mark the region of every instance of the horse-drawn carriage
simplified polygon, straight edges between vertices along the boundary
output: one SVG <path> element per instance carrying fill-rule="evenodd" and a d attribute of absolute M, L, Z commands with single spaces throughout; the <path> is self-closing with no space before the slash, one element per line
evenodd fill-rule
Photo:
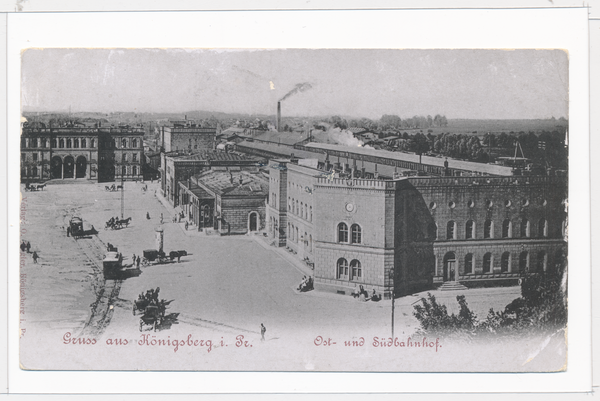
<path fill-rule="evenodd" d="M 26 183 L 25 188 L 26 191 L 37 191 L 44 190 L 44 189 L 46 185 L 45 183 L 41 184 L 32 184 Z"/>
<path fill-rule="evenodd" d="M 143 252 L 142 265 L 146 266 L 154 262 L 158 264 L 173 262 L 176 257 L 179 262 L 179 258 L 187 255 L 187 251 L 183 250 L 177 251 L 172 251 L 167 255 L 165 252 L 152 249 L 153 250 L 144 250 Z"/>
<path fill-rule="evenodd" d="M 140 294 L 138 298 L 133 303 L 133 315 L 135 316 L 137 312 L 141 312 L 139 327 L 140 331 L 142 331 L 144 325 L 151 326 L 154 331 L 156 331 L 156 327 L 162 325 L 163 321 L 165 318 L 165 313 L 168 306 L 173 300 L 167 301 L 163 299 L 159 301 L 158 299 L 159 287 L 155 290 L 150 290 L 145 293 L 147 294 Z"/>
<path fill-rule="evenodd" d="M 106 222 L 105 229 L 109 229 L 109 228 L 114 230 L 123 228 L 124 225 L 124 227 L 128 227 L 128 225 L 132 219 L 133 218 L 129 217 L 125 219 L 121 219 L 112 217 L 111 219 Z"/>
<path fill-rule="evenodd" d="M 117 252 L 115 247 L 115 251 L 108 251 L 103 260 L 103 269 L 104 275 L 109 277 L 114 276 L 123 268 L 122 263 L 123 259 L 121 253 Z"/>
<path fill-rule="evenodd" d="M 119 191 L 117 190 L 122 189 L 122 185 L 115 186 L 117 185 L 113 184 L 110 186 L 105 186 L 105 191 L 114 192 Z"/>

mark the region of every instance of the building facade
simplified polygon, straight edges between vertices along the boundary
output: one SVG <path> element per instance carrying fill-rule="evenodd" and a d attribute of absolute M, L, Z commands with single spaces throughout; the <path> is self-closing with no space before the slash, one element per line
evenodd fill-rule
<path fill-rule="evenodd" d="M 269 185 L 267 179 L 261 176 L 261 172 L 256 172 L 238 170 L 234 172 L 231 168 L 217 167 L 191 177 L 186 181 L 179 182 L 181 197 L 181 206 L 198 230 L 210 228 L 221 235 L 243 234 L 260 231 L 265 228 L 266 216 L 266 207 Z"/>
<path fill-rule="evenodd" d="M 216 146 L 216 142 L 217 128 L 204 128 L 191 124 L 186 125 L 164 126 L 159 127 L 160 140 L 162 149 L 165 152 L 179 151 L 196 152 L 210 150 L 214 150 Z"/>
<path fill-rule="evenodd" d="M 389 180 L 339 178 L 323 170 L 294 165 L 289 160 L 275 159 L 270 162 L 270 202 L 267 208 L 269 233 L 279 246 L 285 246 L 297 253 L 300 259 L 309 260 L 314 267 L 315 285 L 321 289 L 348 294 L 361 285 L 382 293 L 387 297 L 404 295 L 444 285 L 487 286 L 514 285 L 525 274 L 558 274 L 565 268 L 567 247 L 565 238 L 567 186 L 566 178 L 553 176 L 507 177 L 405 177 Z"/>
<path fill-rule="evenodd" d="M 144 163 L 143 138 L 144 132 L 141 128 L 26 128 L 22 129 L 21 144 L 21 177 L 23 181 L 28 180 L 40 181 L 52 179 L 82 179 L 103 181 L 126 180 L 136 180 L 142 178 L 142 167 Z"/>

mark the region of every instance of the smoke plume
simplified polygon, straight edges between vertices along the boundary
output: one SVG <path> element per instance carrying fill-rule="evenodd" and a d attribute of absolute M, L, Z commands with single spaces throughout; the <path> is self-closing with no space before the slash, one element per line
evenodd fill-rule
<path fill-rule="evenodd" d="M 346 130 L 342 130 L 339 128 L 334 128 L 327 131 L 328 139 L 336 144 L 352 147 L 359 147 L 364 145 L 364 142 L 356 138 L 350 131 Z"/>
<path fill-rule="evenodd" d="M 304 92 L 311 89 L 312 87 L 311 83 L 305 82 L 307 83 L 302 83 L 298 84 L 289 92 L 278 101 L 283 101 L 291 96 L 301 92 Z"/>

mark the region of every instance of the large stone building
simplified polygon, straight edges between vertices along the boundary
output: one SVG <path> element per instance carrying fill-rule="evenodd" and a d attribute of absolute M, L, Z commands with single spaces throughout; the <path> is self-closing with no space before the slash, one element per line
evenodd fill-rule
<path fill-rule="evenodd" d="M 257 165 L 266 163 L 265 159 L 247 155 L 216 150 L 204 150 L 193 153 L 180 151 L 166 152 L 161 153 L 161 160 L 159 169 L 161 178 L 161 191 L 163 196 L 167 199 L 169 203 L 175 207 L 181 203 L 180 198 L 180 188 L 178 184 L 181 181 L 187 181 L 190 177 L 215 167 L 228 167 L 234 170 L 245 169 L 257 170 Z"/>
<path fill-rule="evenodd" d="M 252 171 L 244 171 L 231 167 L 215 167 L 211 170 L 192 176 L 186 181 L 179 182 L 181 197 L 181 207 L 197 229 L 209 228 L 222 235 L 241 234 L 260 231 L 265 228 L 266 213 L 265 206 L 268 194 L 269 185 L 267 179 L 256 169 Z"/>
<path fill-rule="evenodd" d="M 143 177 L 142 167 L 144 163 L 143 137 L 144 133 L 143 128 L 33 128 L 23 127 L 21 138 L 21 179 L 38 181 L 52 179 L 83 179 L 103 181 L 126 180 L 137 180 Z"/>
<path fill-rule="evenodd" d="M 172 126 L 165 126 L 159 127 L 160 144 L 162 151 L 167 152 L 178 151 L 197 152 L 205 150 L 214 150 L 216 147 L 216 142 L 217 128 L 211 128 L 201 127 L 188 120 L 184 120 L 188 123 L 175 124 Z"/>
<path fill-rule="evenodd" d="M 566 223 L 565 202 L 567 195 L 567 183 L 565 177 L 405 177 L 387 180 L 373 179 L 340 178 L 339 172 L 324 170 L 325 164 L 316 160 L 311 167 L 293 164 L 290 160 L 275 159 L 270 162 L 270 200 L 267 209 L 268 229 L 276 244 L 287 247 L 314 267 L 315 285 L 319 288 L 349 295 L 360 285 L 376 290 L 389 298 L 394 290 L 396 295 L 404 295 L 439 285 L 461 286 L 514 285 L 520 277 L 529 273 L 555 273 L 565 266 L 566 245 L 564 229 Z"/>

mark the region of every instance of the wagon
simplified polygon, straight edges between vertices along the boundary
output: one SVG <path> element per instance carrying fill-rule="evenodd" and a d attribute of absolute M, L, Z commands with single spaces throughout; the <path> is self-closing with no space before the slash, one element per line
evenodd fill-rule
<path fill-rule="evenodd" d="M 145 308 L 144 313 L 140 318 L 139 330 L 141 331 L 144 325 L 148 326 L 152 326 L 153 330 L 156 331 L 156 327 L 161 324 L 163 319 L 164 313 L 161 313 L 159 307 L 154 305 L 150 305 Z"/>
<path fill-rule="evenodd" d="M 143 255 L 142 264 L 145 266 L 149 265 L 151 262 L 162 263 L 166 263 L 169 259 L 165 253 L 164 252 L 152 249 L 153 250 L 145 250 L 143 251 Z"/>
<path fill-rule="evenodd" d="M 74 217 L 70 220 L 69 224 L 70 230 L 71 235 L 76 239 L 82 237 L 84 234 L 83 220 L 78 217 Z"/>
<path fill-rule="evenodd" d="M 103 270 L 105 276 L 111 276 L 115 274 L 122 269 L 122 255 L 119 253 L 114 251 L 110 251 L 106 253 L 106 254 L 103 260 Z"/>

